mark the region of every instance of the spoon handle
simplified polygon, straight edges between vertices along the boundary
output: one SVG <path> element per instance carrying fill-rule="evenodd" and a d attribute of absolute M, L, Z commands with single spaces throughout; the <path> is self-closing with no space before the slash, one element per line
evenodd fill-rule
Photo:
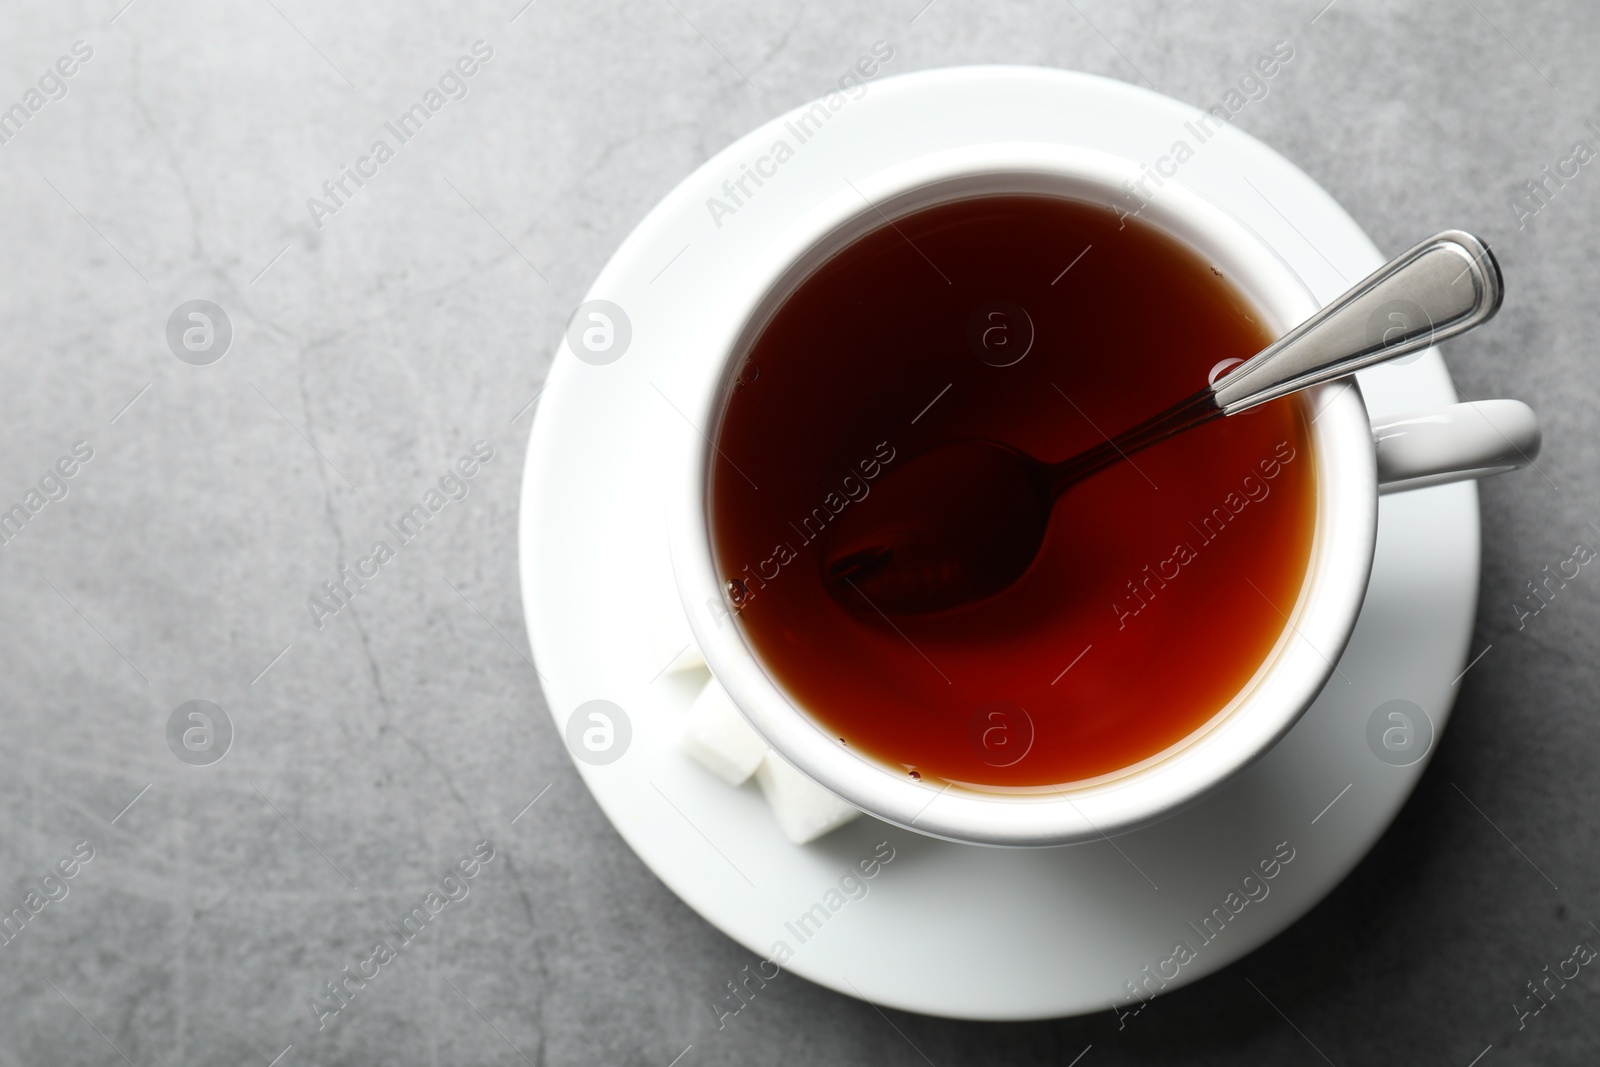
<path fill-rule="evenodd" d="M 1486 244 L 1466 231 L 1444 230 L 1385 264 L 1267 348 L 1202 390 L 1161 413 L 1068 460 L 1043 469 L 1051 500 L 1077 481 L 1148 446 L 1220 416 L 1235 414 L 1267 401 L 1351 374 L 1355 371 L 1420 350 L 1474 328 L 1495 314 L 1504 296 L 1499 264 Z"/>
<path fill-rule="evenodd" d="M 1227 416 L 1288 394 L 1427 347 L 1476 327 L 1496 313 L 1504 296 L 1500 268 L 1487 245 L 1469 233 L 1449 229 L 1426 240 L 1387 263 L 1251 359 L 1218 380 L 1211 389 L 1218 409 Z"/>

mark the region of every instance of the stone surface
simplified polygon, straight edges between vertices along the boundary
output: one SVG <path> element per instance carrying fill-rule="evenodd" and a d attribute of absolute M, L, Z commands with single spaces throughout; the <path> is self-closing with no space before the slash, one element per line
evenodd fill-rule
<path fill-rule="evenodd" d="M 96 854 L 0 953 L 0 1063 L 490 1064 L 1001 1063 L 1459 1063 L 1591 1064 L 1600 1041 L 1599 981 L 1588 967 L 1520 1028 L 1513 1002 L 1585 938 L 1599 943 L 1597 582 L 1588 569 L 1522 630 L 1510 605 L 1541 568 L 1600 538 L 1594 285 L 1600 175 L 1587 166 L 1531 218 L 1507 201 L 1598 133 L 1600 10 L 1545 2 L 1263 2 L 1247 8 L 1162 2 L 825 4 L 465 2 L 98 0 L 11 5 L 0 41 L 0 109 L 20 101 L 78 40 L 93 50 L 0 148 L 0 502 L 17 502 L 81 440 L 94 454 L 0 552 L 0 911 L 20 907 L 57 861 L 88 840 Z M 1525 398 L 1545 420 L 1541 468 L 1483 488 L 1485 564 L 1475 649 L 1493 646 L 1462 680 L 1459 710 L 1418 793 L 1371 856 L 1315 912 L 1263 950 L 1118 1026 L 1113 1016 L 993 1027 L 888 1013 L 785 976 L 720 1032 L 705 1005 L 750 958 L 668 893 L 623 845 L 577 779 L 524 656 L 514 528 L 527 416 L 569 312 L 622 236 L 692 167 L 768 116 L 819 94 L 875 39 L 896 45 L 895 72 L 982 61 L 1055 65 L 1147 84 L 1197 105 L 1218 101 L 1280 40 L 1297 58 L 1237 120 L 1321 181 L 1389 251 L 1446 225 L 1483 233 L 1503 258 L 1510 294 L 1498 322 L 1450 348 L 1462 394 Z M 305 598 L 375 540 L 481 439 L 495 450 L 469 487 L 319 631 Z M 306 202 L 480 38 L 494 48 L 466 88 L 318 227 Z M 496 858 L 321 1030 L 309 1001 L 362 960 L 480 839 L 494 842 Z M 225 760 L 197 768 L 174 757 L 167 720 L 192 698 L 224 707 L 235 735 Z M 216 302 L 234 329 L 224 358 L 168 350 L 168 315 L 193 298 Z"/>

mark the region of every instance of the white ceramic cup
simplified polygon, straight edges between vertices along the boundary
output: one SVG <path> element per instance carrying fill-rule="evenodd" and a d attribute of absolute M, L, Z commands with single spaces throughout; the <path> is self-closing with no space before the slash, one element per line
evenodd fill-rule
<path fill-rule="evenodd" d="M 829 256 L 887 221 L 939 203 L 991 194 L 1041 194 L 1097 203 L 1125 202 L 1124 183 L 1142 176 L 1136 161 L 1055 144 L 1005 143 L 970 147 L 918 158 L 846 185 L 782 233 L 744 275 L 741 288 L 723 295 L 716 318 L 700 323 L 690 343 L 700 356 L 678 360 L 670 398 L 704 435 L 685 437 L 671 465 L 669 540 L 677 588 L 699 648 L 714 676 L 773 749 L 811 779 L 872 816 L 933 836 L 970 843 L 1009 846 L 1059 845 L 1098 839 L 1159 820 L 1198 800 L 1249 766 L 1291 729 L 1327 682 L 1353 629 L 1367 586 L 1376 540 L 1378 494 L 1510 470 L 1531 461 L 1540 446 L 1537 422 L 1527 406 L 1507 400 L 1457 405 L 1371 423 L 1355 381 L 1333 383 L 1299 395 L 1317 413 L 1310 430 L 1319 497 L 1311 562 L 1283 635 L 1244 688 L 1214 717 L 1176 745 L 1115 775 L 1045 791 L 1004 793 L 931 785 L 843 746 L 769 676 L 741 634 L 713 558 L 707 519 L 708 488 L 724 402 L 746 354 L 783 301 Z M 1176 181 L 1166 183 L 1139 216 L 1209 258 L 1242 290 L 1280 336 L 1320 306 L 1291 268 L 1256 234 L 1223 209 Z"/>

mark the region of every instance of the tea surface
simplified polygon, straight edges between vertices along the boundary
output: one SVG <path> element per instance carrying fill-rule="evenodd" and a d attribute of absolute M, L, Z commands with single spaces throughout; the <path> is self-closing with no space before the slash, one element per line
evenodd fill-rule
<path fill-rule="evenodd" d="M 1050 463 L 1070 457 L 1204 387 L 1219 362 L 1251 356 L 1273 338 L 1248 300 L 1208 261 L 1153 227 L 1096 205 L 1045 197 L 981 197 L 923 210 L 865 235 L 816 271 L 788 298 L 751 348 L 717 427 L 708 503 L 714 555 L 743 635 L 770 676 L 840 742 L 918 778 L 992 788 L 1035 788 L 1083 781 L 1126 769 L 1176 744 L 1212 718 L 1247 684 L 1283 632 L 1306 576 L 1318 491 L 1302 402 L 1291 397 L 1203 426 L 1089 478 L 1058 500 L 1040 556 L 1017 584 L 982 603 L 932 615 L 885 616 L 869 603 L 841 604 L 825 588 L 820 550 L 826 527 L 904 460 L 940 443 L 970 438 L 1000 441 Z"/>

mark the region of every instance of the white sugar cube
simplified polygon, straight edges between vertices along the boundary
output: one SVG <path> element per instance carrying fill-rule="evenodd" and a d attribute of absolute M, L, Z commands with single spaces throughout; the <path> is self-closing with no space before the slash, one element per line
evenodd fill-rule
<path fill-rule="evenodd" d="M 732 786 L 740 785 L 754 773 L 768 750 L 766 742 L 746 721 L 722 686 L 713 678 L 704 687 L 689 709 L 680 739 L 680 747 L 704 767 Z"/>
<path fill-rule="evenodd" d="M 769 752 L 754 773 L 785 835 L 796 844 L 809 843 L 858 817 L 860 812 L 808 778 L 774 753 Z"/>

